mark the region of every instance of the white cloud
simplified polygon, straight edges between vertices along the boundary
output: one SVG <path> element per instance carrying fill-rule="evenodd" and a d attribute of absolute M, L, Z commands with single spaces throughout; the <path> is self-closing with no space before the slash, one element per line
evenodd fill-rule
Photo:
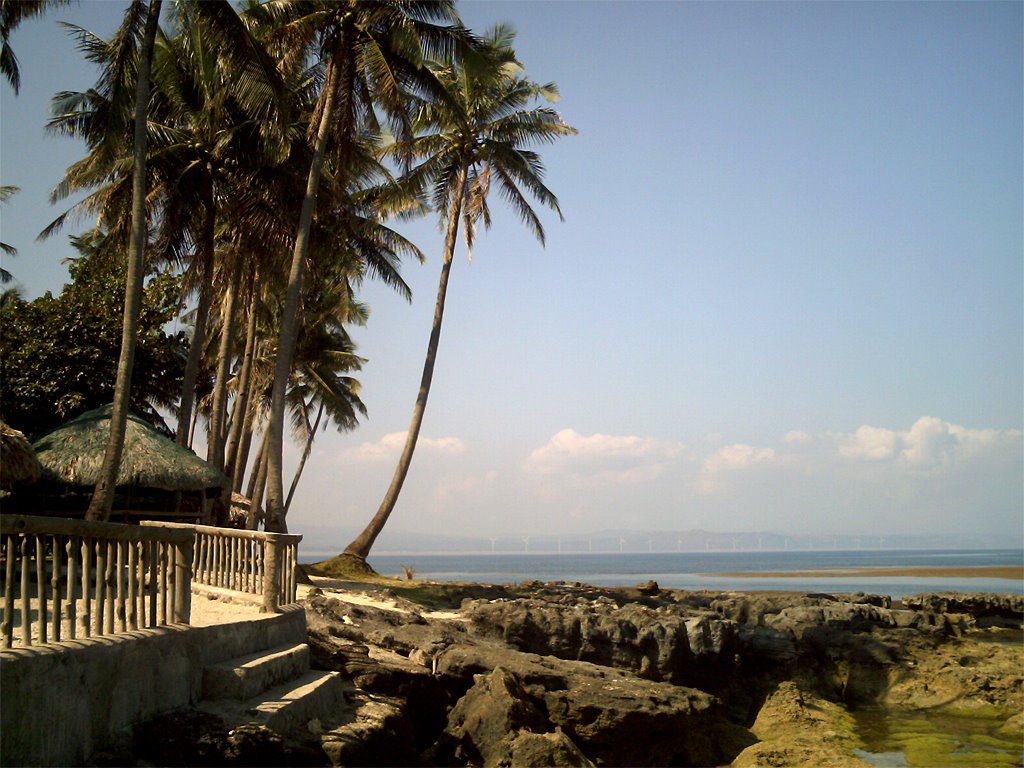
<path fill-rule="evenodd" d="M 806 432 L 798 430 L 791 430 L 784 435 L 782 439 L 785 444 L 795 446 L 808 444 L 814 442 L 814 437 Z"/>
<path fill-rule="evenodd" d="M 723 474 L 745 470 L 755 465 L 773 462 L 777 457 L 776 451 L 771 448 L 753 446 L 745 444 L 732 444 L 719 449 L 705 459 L 701 467 L 700 473 L 693 485 L 694 489 L 701 494 L 709 494 L 721 491 L 724 487 Z"/>
<path fill-rule="evenodd" d="M 388 433 L 375 442 L 366 442 L 358 446 L 345 451 L 340 455 L 343 461 L 373 461 L 396 460 L 400 454 L 405 442 L 407 433 L 403 432 Z M 418 439 L 416 450 L 417 455 L 426 451 L 450 454 L 460 454 L 464 452 L 465 446 L 462 440 L 456 437 L 447 437 L 435 439 L 428 438 L 421 435 Z"/>
<path fill-rule="evenodd" d="M 898 454 L 899 440 L 897 433 L 892 430 L 865 425 L 860 427 L 853 434 L 842 434 L 834 435 L 837 441 L 840 455 L 847 458 L 871 461 L 879 461 L 892 458 Z"/>
<path fill-rule="evenodd" d="M 743 469 L 754 464 L 770 461 L 775 458 L 776 452 L 770 448 L 761 448 L 744 444 L 733 444 L 722 448 L 717 451 L 705 461 L 703 467 L 705 471 L 712 472 Z"/>
<path fill-rule="evenodd" d="M 922 469 L 934 468 L 989 454 L 994 459 L 1019 446 L 1022 433 L 1018 430 L 973 429 L 953 424 L 931 416 L 922 416 L 907 431 L 900 431 L 865 425 L 851 434 L 835 433 L 828 435 L 834 442 L 839 455 L 846 459 L 874 462 L 889 462 Z"/>
<path fill-rule="evenodd" d="M 596 434 L 585 436 L 568 427 L 558 432 L 544 445 L 532 451 L 525 463 L 525 469 L 529 472 L 543 474 L 556 474 L 563 473 L 599 477 L 616 482 L 628 483 L 649 481 L 661 474 L 665 463 L 681 455 L 685 450 L 683 444 L 675 441 L 666 441 L 648 437 Z"/>

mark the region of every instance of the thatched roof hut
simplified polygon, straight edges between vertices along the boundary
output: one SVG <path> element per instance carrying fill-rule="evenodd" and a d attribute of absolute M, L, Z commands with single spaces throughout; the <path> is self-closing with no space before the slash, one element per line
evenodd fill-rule
<path fill-rule="evenodd" d="M 202 491 L 220 487 L 227 482 L 223 474 L 213 466 L 163 435 L 150 424 L 134 414 L 129 413 L 121 462 L 116 485 L 174 491 Z M 98 481 L 109 436 L 112 406 L 108 405 L 84 413 L 71 421 L 40 436 L 32 443 L 43 469 L 43 480 L 67 485 L 94 486 Z"/>
<path fill-rule="evenodd" d="M 35 483 L 42 475 L 42 468 L 30 443 L 23 433 L 10 427 L 6 423 L 0 422 L 0 489 L 10 490 L 16 487 Z"/>

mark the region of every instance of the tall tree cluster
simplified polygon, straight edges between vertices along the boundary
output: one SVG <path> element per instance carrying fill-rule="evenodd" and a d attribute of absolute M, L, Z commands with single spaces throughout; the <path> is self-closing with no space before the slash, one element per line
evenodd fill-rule
<path fill-rule="evenodd" d="M 347 330 L 369 318 L 357 294 L 365 279 L 380 280 L 411 300 L 400 270 L 403 259 L 425 259 L 421 250 L 391 227 L 395 218 L 436 213 L 446 229 L 435 317 L 408 439 L 388 494 L 365 532 L 347 549 L 350 556 L 363 561 L 394 506 L 412 458 L 438 353 L 443 310 L 459 229 L 470 249 L 479 223 L 490 226 L 488 198 L 492 183 L 543 243 L 543 229 L 529 198 L 560 213 L 557 200 L 544 184 L 541 160 L 531 147 L 575 132 L 554 110 L 533 103 L 558 96 L 555 87 L 528 80 L 514 53 L 512 30 L 502 26 L 481 37 L 462 26 L 452 0 L 249 0 L 237 9 L 224 0 L 131 0 L 117 33 L 108 41 L 71 26 L 83 56 L 101 69 L 94 89 L 55 95 L 50 131 L 83 140 L 86 151 L 53 190 L 55 202 L 84 191 L 87 195 L 47 229 L 49 235 L 65 226 L 69 215 L 88 216 L 107 253 L 124 254 L 121 356 L 113 386 L 114 412 L 106 468 L 88 512 L 92 520 L 108 517 L 128 404 L 142 401 L 165 407 L 176 419 L 175 438 L 186 447 L 204 430 L 208 459 L 229 478 L 222 497 L 220 523 L 232 490 L 251 498 L 250 526 L 265 495 L 268 530 L 285 531 L 288 505 L 319 429 L 353 430 L 365 412 L 356 375 L 362 364 Z M 180 391 L 169 402 L 132 371 L 147 275 L 150 283 L 170 274 L 181 287 L 177 308 L 192 332 L 180 361 Z M 288 428 L 303 457 L 286 493 L 282 461 L 283 442 Z M 5 47 L 17 19 L 3 27 Z"/>

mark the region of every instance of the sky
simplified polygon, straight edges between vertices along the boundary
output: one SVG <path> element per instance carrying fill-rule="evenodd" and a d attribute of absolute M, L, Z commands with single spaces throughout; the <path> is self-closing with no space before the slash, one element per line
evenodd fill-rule
<path fill-rule="evenodd" d="M 562 535 L 607 529 L 757 531 L 850 535 L 935 533 L 1020 544 L 1024 527 L 1024 224 L 1022 3 L 486 2 L 475 0 L 457 6 L 475 31 L 506 20 L 518 30 L 516 49 L 530 77 L 560 86 L 559 112 L 580 134 L 540 150 L 566 221 L 545 213 L 545 248 L 495 199 L 495 226 L 478 238 L 470 264 L 461 248 L 452 275 L 438 364 L 416 457 L 389 526 L 400 531 L 488 536 Z M 372 310 L 368 327 L 352 331 L 366 365 L 360 376 L 369 416 L 355 432 L 319 434 L 290 514 L 290 529 L 342 544 L 372 516 L 391 478 L 415 399 L 431 320 L 442 243 L 436 220 L 401 227 L 428 256 L 402 269 L 415 294 L 411 305 L 385 287 L 367 282 L 360 293 Z M 12 39 L 24 73 L 21 96 L 0 84 L 0 182 L 23 188 L 0 212 L 0 235 L 21 253 L 4 261 L 28 298 L 63 285 L 66 235 L 36 244 L 35 235 L 62 210 L 47 204 L 47 193 L 83 147 L 44 132 L 49 99 L 55 91 L 85 89 L 96 79 L 56 21 L 68 20 L 105 35 L 116 26 L 123 3 L 89 0 L 21 26 Z"/>

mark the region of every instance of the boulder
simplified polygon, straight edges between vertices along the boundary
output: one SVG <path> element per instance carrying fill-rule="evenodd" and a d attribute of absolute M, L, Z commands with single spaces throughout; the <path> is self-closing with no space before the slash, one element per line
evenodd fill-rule
<path fill-rule="evenodd" d="M 521 686 L 522 692 L 538 705 L 536 710 L 546 715 L 546 723 L 531 729 L 553 732 L 559 729 L 592 761 L 608 765 L 712 765 L 728 761 L 715 734 L 721 719 L 716 698 L 695 689 L 637 678 L 624 671 L 583 662 L 563 660 L 494 647 L 458 645 L 449 648 L 437 658 L 437 673 L 455 680 L 472 681 L 470 692 L 474 701 L 485 692 L 500 701 L 522 694 L 517 687 L 506 684 L 511 675 Z M 496 680 L 485 683 L 475 676 L 501 668 L 502 673 Z M 460 702 L 453 711 L 466 709 Z M 450 726 L 460 727 L 459 722 L 450 722 Z"/>
<path fill-rule="evenodd" d="M 460 763 L 489 766 L 508 764 L 512 744 L 521 730 L 543 733 L 548 730 L 546 718 L 515 675 L 500 666 L 488 674 L 476 676 L 475 683 L 450 712 L 446 732 L 454 744 L 455 758 Z"/>
<path fill-rule="evenodd" d="M 735 649 L 736 627 L 734 623 L 709 614 L 695 616 L 686 608 L 669 605 L 653 608 L 636 602 L 620 606 L 610 599 L 581 600 L 575 597 L 569 606 L 550 598 L 478 601 L 464 605 L 464 612 L 470 620 L 472 633 L 478 636 L 499 640 L 521 651 L 589 662 L 633 671 L 648 679 L 685 684 L 699 683 L 722 660 L 730 660 Z"/>
<path fill-rule="evenodd" d="M 982 626 L 1020 626 L 1024 618 L 1024 594 L 967 593 L 945 592 L 943 593 L 924 593 L 905 597 L 901 600 L 906 608 L 940 614 L 966 614 L 972 617 Z"/>

